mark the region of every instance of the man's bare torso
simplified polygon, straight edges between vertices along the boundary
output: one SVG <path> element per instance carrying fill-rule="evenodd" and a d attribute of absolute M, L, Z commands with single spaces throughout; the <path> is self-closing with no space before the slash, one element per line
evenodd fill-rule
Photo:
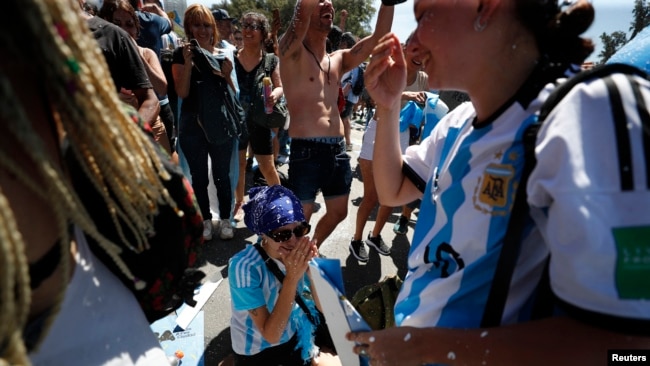
<path fill-rule="evenodd" d="M 329 62 L 327 55 L 321 60 L 320 67 L 316 56 L 312 55 L 303 44 L 300 52 L 294 57 L 287 57 L 280 62 L 280 70 L 285 94 L 288 104 L 290 119 L 289 135 L 294 138 L 333 136 L 343 136 L 343 128 L 338 109 L 338 91 L 340 84 L 341 52 L 330 53 Z M 317 50 L 312 50 L 318 55 Z"/>

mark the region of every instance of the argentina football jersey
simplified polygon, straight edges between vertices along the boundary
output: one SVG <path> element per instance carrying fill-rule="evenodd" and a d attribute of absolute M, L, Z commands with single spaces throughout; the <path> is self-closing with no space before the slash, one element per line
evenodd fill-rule
<path fill-rule="evenodd" d="M 541 104 L 538 99 L 525 103 L 514 101 L 504 107 L 491 122 L 478 127 L 473 124 L 475 113 L 469 102 L 460 106 L 443 119 L 430 136 L 421 145 L 408 148 L 403 161 L 428 182 L 425 189 L 408 262 L 409 270 L 395 308 L 396 323 L 400 325 L 423 325 L 453 327 L 479 327 L 505 234 L 524 162 L 523 134 L 527 127 L 536 121 L 534 114 Z M 524 230 L 525 239 L 521 250 L 527 254 L 519 257 L 511 285 L 518 291 L 511 291 L 504 312 L 504 322 L 512 323 L 525 316 L 522 311 L 530 299 L 543 269 L 547 252 L 531 220 L 527 218 Z"/>

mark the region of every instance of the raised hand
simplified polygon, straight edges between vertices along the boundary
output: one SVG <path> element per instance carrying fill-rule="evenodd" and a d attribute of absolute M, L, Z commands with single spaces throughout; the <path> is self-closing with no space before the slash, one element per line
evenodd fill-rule
<path fill-rule="evenodd" d="M 389 107 L 399 103 L 401 96 L 406 84 L 406 65 L 400 42 L 395 34 L 389 33 L 382 37 L 372 52 L 370 61 L 364 74 L 365 87 L 375 103 L 380 106 Z"/>
<path fill-rule="evenodd" d="M 278 33 L 281 27 L 281 22 L 279 9 L 275 9 L 274 8 L 272 13 L 273 17 L 271 26 L 271 30 L 270 34 L 273 36 L 277 36 Z"/>
<path fill-rule="evenodd" d="M 286 269 L 286 276 L 291 276 L 297 279 L 302 277 L 305 272 L 308 268 L 308 262 L 317 255 L 318 250 L 316 245 L 315 240 L 311 240 L 308 236 L 297 238 L 297 244 L 288 254 L 284 255 L 282 259 Z"/>

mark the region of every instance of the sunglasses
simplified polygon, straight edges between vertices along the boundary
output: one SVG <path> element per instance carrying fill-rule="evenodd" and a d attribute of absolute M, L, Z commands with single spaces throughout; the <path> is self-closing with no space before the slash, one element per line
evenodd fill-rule
<path fill-rule="evenodd" d="M 310 232 L 311 226 L 307 222 L 303 222 L 294 229 L 287 229 L 275 232 L 271 232 L 266 235 L 273 239 L 273 240 L 277 242 L 285 242 L 291 239 L 292 235 L 294 235 L 298 238 L 302 237 Z"/>
<path fill-rule="evenodd" d="M 263 27 L 259 24 L 249 23 L 242 23 L 241 27 L 242 27 L 243 30 L 249 29 L 253 31 L 261 30 L 262 28 Z"/>

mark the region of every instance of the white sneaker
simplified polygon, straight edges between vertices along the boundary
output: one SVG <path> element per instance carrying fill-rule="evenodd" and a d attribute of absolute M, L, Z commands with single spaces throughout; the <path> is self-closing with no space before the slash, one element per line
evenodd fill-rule
<path fill-rule="evenodd" d="M 223 240 L 228 240 L 233 238 L 234 236 L 234 230 L 229 220 L 225 219 L 226 220 L 221 220 L 220 234 L 220 238 Z"/>
<path fill-rule="evenodd" d="M 208 219 L 203 221 L 203 237 L 204 241 L 208 241 L 212 239 L 213 233 L 213 228 L 212 221 Z"/>

